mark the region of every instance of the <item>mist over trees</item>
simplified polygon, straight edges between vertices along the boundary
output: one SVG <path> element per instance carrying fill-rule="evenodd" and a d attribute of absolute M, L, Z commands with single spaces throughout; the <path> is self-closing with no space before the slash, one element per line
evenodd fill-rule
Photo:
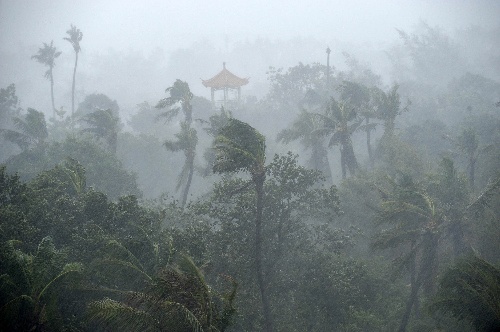
<path fill-rule="evenodd" d="M 316 38 L 226 40 L 222 47 L 207 39 L 168 53 L 158 46 L 153 52 L 104 50 L 99 53 L 87 53 L 79 46 L 86 28 L 71 24 L 64 39 L 72 45 L 70 50 L 58 34 L 16 57 L 2 49 L 2 58 L 13 65 L 28 63 L 16 77 L 12 68 L 0 80 L 0 331 L 357 331 L 496 331 L 500 325 L 500 63 L 499 28 L 468 27 L 452 32 L 420 20 L 411 31 L 395 27 L 392 43 L 377 46 L 335 41 L 328 45 Z M 200 80 L 215 76 L 223 63 L 237 76 L 250 77 L 250 85 L 242 87 L 241 99 L 217 108 Z M 40 74 L 40 64 L 44 65 L 51 92 Z M 333 55 L 327 65 L 325 49 Z"/>

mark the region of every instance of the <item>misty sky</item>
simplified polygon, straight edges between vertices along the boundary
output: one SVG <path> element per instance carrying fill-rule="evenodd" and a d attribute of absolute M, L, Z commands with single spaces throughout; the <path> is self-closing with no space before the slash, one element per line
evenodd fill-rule
<path fill-rule="evenodd" d="M 381 63 L 387 44 L 398 39 L 396 28 L 411 32 L 422 20 L 433 26 L 438 26 L 448 33 L 475 25 L 487 28 L 498 25 L 500 14 L 500 0 L 451 0 L 445 1 L 423 0 L 352 0 L 348 1 L 328 0 L 291 1 L 261 0 L 246 1 L 232 0 L 167 0 L 87 0 L 83 1 L 41 0 L 0 0 L 0 88 L 14 82 L 23 107 L 30 106 L 46 112 L 50 111 L 50 100 L 47 96 L 49 86 L 43 76 L 46 69 L 31 59 L 43 42 L 49 43 L 53 39 L 55 47 L 63 53 L 57 61 L 54 73 L 56 104 L 67 109 L 69 105 L 74 55 L 72 48 L 63 38 L 71 24 L 76 25 L 83 33 L 77 79 L 77 104 L 89 93 L 104 93 L 123 106 L 132 107 L 145 100 L 154 103 L 162 97 L 165 89 L 178 78 L 186 80 L 195 94 L 209 98 L 210 93 L 201 83 L 201 78 L 208 79 L 222 69 L 222 61 L 228 61 L 230 70 L 244 77 L 252 77 L 244 93 L 260 96 L 266 91 L 266 72 L 269 66 L 286 67 L 299 63 L 324 62 L 326 45 L 333 47 L 332 64 L 338 68 L 342 66 L 342 51 L 348 51 L 382 71 L 376 64 Z M 289 42 L 299 37 L 299 49 Z M 231 52 L 234 45 L 240 45 L 237 51 Z M 378 47 L 378 54 L 372 51 Z"/>
<path fill-rule="evenodd" d="M 100 0 L 70 1 L 42 0 L 0 0 L 0 44 L 2 48 L 14 49 L 22 45 L 39 44 L 44 41 L 61 39 L 71 22 L 84 32 L 84 48 L 90 51 L 113 49 L 122 50 L 136 49 L 148 52 L 158 47 L 168 50 L 185 47 L 194 41 L 206 38 L 216 43 L 224 43 L 235 39 L 256 38 L 286 39 L 297 36 L 310 37 L 327 40 L 336 39 L 358 43 L 384 41 L 394 39 L 394 28 L 409 29 L 421 19 L 449 30 L 474 24 L 489 25 L 499 21 L 500 1 L 489 0 L 407 1 L 387 0 L 365 1 L 359 0 L 349 1 L 327 0 L 295 1 L 254 0 L 250 1 L 226 0 L 205 1 L 195 0 L 172 1 Z"/>

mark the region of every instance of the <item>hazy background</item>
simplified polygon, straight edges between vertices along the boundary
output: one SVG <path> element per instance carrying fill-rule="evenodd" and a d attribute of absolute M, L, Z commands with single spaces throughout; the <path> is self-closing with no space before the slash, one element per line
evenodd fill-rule
<path fill-rule="evenodd" d="M 68 111 L 71 106 L 71 86 L 74 53 L 70 44 L 62 38 L 72 23 L 83 32 L 77 75 L 76 105 L 89 93 L 103 93 L 119 103 L 124 115 L 132 113 L 139 102 L 147 101 L 153 104 L 163 97 L 165 88 L 171 85 L 177 78 L 187 81 L 195 94 L 209 98 L 211 92 L 201 84 L 201 78 L 208 79 L 222 69 L 222 62 L 226 60 L 228 69 L 241 77 L 250 77 L 250 84 L 244 88 L 243 94 L 261 97 L 267 92 L 266 72 L 270 66 L 289 68 L 299 63 L 326 62 L 325 46 L 332 48 L 331 65 L 342 70 L 345 62 L 341 52 L 348 51 L 379 73 L 389 73 L 386 51 L 399 39 L 395 28 L 410 32 L 422 21 L 433 27 L 438 26 L 451 36 L 461 29 L 480 25 L 483 29 L 499 25 L 500 1 L 359 1 L 237 1 L 233 0 L 213 1 L 58 1 L 40 0 L 36 1 L 0 0 L 0 87 L 15 83 L 22 107 L 33 107 L 50 115 L 50 86 L 43 76 L 46 69 L 31 58 L 42 44 L 53 40 L 57 49 L 63 52 L 57 60 L 54 71 L 56 108 L 62 106 Z M 390 84 L 394 78 L 383 74 L 384 83 Z"/>

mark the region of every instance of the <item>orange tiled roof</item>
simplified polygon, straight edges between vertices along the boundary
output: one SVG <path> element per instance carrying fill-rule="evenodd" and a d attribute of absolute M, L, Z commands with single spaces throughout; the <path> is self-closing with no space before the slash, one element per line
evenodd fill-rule
<path fill-rule="evenodd" d="M 202 84 L 206 87 L 217 88 L 215 89 L 230 88 L 237 88 L 244 85 L 248 84 L 249 81 L 248 78 L 242 78 L 238 77 L 225 68 L 225 63 L 223 63 L 223 70 L 211 79 L 206 80 L 202 80 Z"/>

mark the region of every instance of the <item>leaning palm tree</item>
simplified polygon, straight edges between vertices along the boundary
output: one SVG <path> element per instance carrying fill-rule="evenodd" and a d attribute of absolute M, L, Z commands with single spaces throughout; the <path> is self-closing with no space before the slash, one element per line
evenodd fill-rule
<path fill-rule="evenodd" d="M 346 178 L 348 169 L 351 175 L 354 175 L 358 167 L 358 164 L 354 152 L 351 137 L 353 133 L 357 130 L 361 123 L 362 119 L 359 121 L 356 110 L 348 104 L 336 101 L 332 97 L 324 113 L 325 114 L 315 113 L 314 116 L 319 118 L 322 123 L 322 127 L 316 131 L 320 135 L 330 136 L 329 146 L 339 145 L 340 149 L 341 161 L 342 177 Z"/>
<path fill-rule="evenodd" d="M 265 155 L 265 137 L 248 124 L 233 118 L 230 118 L 226 126 L 222 127 L 214 141 L 213 145 L 217 153 L 215 163 L 213 169 L 215 173 L 233 173 L 243 171 L 250 173 L 255 188 L 257 200 L 256 205 L 255 228 L 255 263 L 258 285 L 261 295 L 266 331 L 273 331 L 273 325 L 267 288 L 265 284 L 263 266 L 262 237 L 262 227 L 264 196 L 264 184 L 266 176 Z"/>
<path fill-rule="evenodd" d="M 13 118 L 14 125 L 19 130 L 0 129 L 0 133 L 4 136 L 5 139 L 18 145 L 23 151 L 29 148 L 43 143 L 48 136 L 47 127 L 44 114 L 31 108 L 28 108 L 27 113 L 24 117 L 17 117 Z"/>
<path fill-rule="evenodd" d="M 181 123 L 181 132 L 176 135 L 177 141 L 167 140 L 163 145 L 172 152 L 183 151 L 186 157 L 184 165 L 178 179 L 177 190 L 185 183 L 181 204 L 183 208 L 186 203 L 194 172 L 194 163 L 196 151 L 196 146 L 198 141 L 197 137 L 197 133 L 195 129 L 191 127 L 192 123 L 192 107 L 191 102 L 193 95 L 187 83 L 177 79 L 172 86 L 165 90 L 169 93 L 169 97 L 163 98 L 157 103 L 156 108 L 161 109 L 167 108 L 167 111 L 160 114 L 158 118 L 165 118 L 166 122 L 172 121 L 178 115 L 181 110 L 184 114 L 184 119 Z"/>
<path fill-rule="evenodd" d="M 190 90 L 188 83 L 177 79 L 172 86 L 166 89 L 169 94 L 169 96 L 160 100 L 155 107 L 159 109 L 167 108 L 167 111 L 160 114 L 159 118 L 165 118 L 166 122 L 168 122 L 178 115 L 181 110 L 183 111 L 185 118 L 185 122 L 192 123 L 192 108 L 191 101 L 194 96 Z"/>
<path fill-rule="evenodd" d="M 88 132 L 93 134 L 99 139 L 103 139 L 107 144 L 110 150 L 114 154 L 116 154 L 117 146 L 117 137 L 119 129 L 119 118 L 114 115 L 111 109 L 102 110 L 104 109 L 97 109 L 97 110 L 83 117 L 80 121 L 86 122 L 89 127 L 82 129 L 82 132 Z"/>
<path fill-rule="evenodd" d="M 214 114 L 209 117 L 208 121 L 201 119 L 195 119 L 200 123 L 207 126 L 203 128 L 206 133 L 213 139 L 218 135 L 219 130 L 227 124 L 229 119 L 233 117 L 231 111 L 224 109 L 224 107 L 221 107 L 220 112 Z M 210 147 L 204 151 L 203 156 L 207 164 L 200 169 L 202 176 L 209 176 L 212 172 L 212 167 L 214 163 L 216 158 L 216 154 L 214 150 Z"/>
<path fill-rule="evenodd" d="M 54 87 L 53 72 L 53 68 L 55 65 L 55 59 L 60 56 L 61 52 L 57 52 L 55 47 L 53 45 L 53 41 L 51 41 L 50 45 L 46 43 L 43 43 L 43 48 L 39 48 L 38 53 L 32 56 L 31 58 L 36 60 L 40 63 L 44 64 L 44 65 L 49 67 L 44 76 L 50 80 L 51 88 L 51 97 L 54 119 L 55 117 L 56 109 L 54 100 L 53 85 Z"/>
<path fill-rule="evenodd" d="M 71 43 L 75 52 L 75 63 L 73 75 L 72 90 L 72 118 L 74 115 L 75 103 L 74 99 L 75 95 L 76 70 L 77 68 L 78 59 L 78 55 L 81 49 L 80 46 L 80 40 L 81 42 L 83 36 L 82 32 L 73 25 L 71 24 L 70 30 L 69 28 L 66 33 L 70 36 L 63 39 L 66 40 Z"/>

